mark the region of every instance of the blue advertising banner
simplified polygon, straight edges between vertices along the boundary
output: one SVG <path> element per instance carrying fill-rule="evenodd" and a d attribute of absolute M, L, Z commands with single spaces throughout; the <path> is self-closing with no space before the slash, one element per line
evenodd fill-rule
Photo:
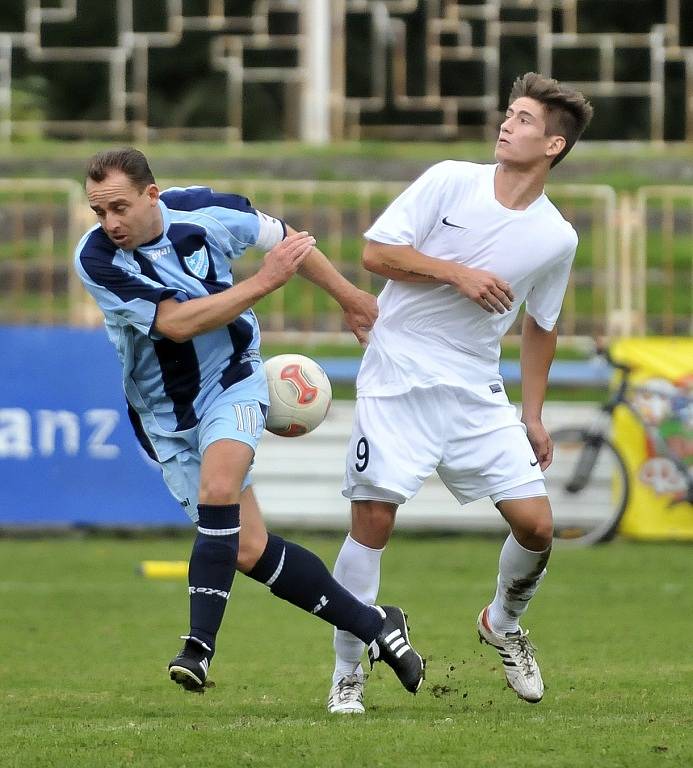
<path fill-rule="evenodd" d="M 149 460 L 136 442 L 127 415 L 121 383 L 120 365 L 103 329 L 0 327 L 0 346 L 3 362 L 0 383 L 0 527 L 86 525 L 109 526 L 188 526 L 188 518 L 164 486 L 158 466 Z"/>
<path fill-rule="evenodd" d="M 101 526 L 145 527 L 160 526 L 188 526 L 188 518 L 168 492 L 160 476 L 160 468 L 145 455 L 134 438 L 125 406 L 119 361 L 103 330 L 47 327 L 0 327 L 0 346 L 3 364 L 0 382 L 0 527 Z M 588 361 L 555 361 L 550 376 L 552 384 L 588 385 L 605 384 L 609 375 L 608 367 Z M 318 360 L 332 381 L 354 382 L 360 359 L 325 358 Z M 291 492 L 284 488 L 274 498 L 268 493 L 262 504 L 270 520 L 281 520 L 284 515 L 274 507 Z M 517 360 L 501 363 L 501 372 L 508 383 L 520 380 Z M 325 510 L 342 497 L 330 490 L 324 501 Z M 333 487 L 339 487 L 342 457 L 340 452 Z M 339 524 L 343 525 L 343 509 L 338 506 Z M 295 444 L 290 440 L 285 450 L 296 451 Z M 266 463 L 265 480 L 274 467 Z M 343 442 L 348 442 L 348 420 Z"/>

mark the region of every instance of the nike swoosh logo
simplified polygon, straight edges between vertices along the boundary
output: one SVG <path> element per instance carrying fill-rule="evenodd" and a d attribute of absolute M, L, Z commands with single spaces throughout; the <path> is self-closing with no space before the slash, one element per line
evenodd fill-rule
<path fill-rule="evenodd" d="M 445 225 L 465 230 L 469 229 L 467 227 L 453 223 L 448 221 L 447 217 L 442 218 L 442 223 Z"/>
<path fill-rule="evenodd" d="M 535 462 L 530 461 L 530 466 L 536 466 L 539 462 L 538 458 Z"/>

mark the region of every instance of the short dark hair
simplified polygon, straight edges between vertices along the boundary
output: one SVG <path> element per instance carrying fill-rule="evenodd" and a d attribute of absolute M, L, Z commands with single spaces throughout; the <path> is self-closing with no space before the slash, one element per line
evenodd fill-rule
<path fill-rule="evenodd" d="M 515 80 L 509 98 L 510 103 L 521 97 L 531 98 L 541 103 L 544 108 L 546 120 L 546 135 L 560 135 L 565 139 L 566 145 L 559 155 L 554 158 L 551 164 L 552 168 L 565 157 L 575 144 L 591 121 L 594 111 L 592 106 L 581 93 L 561 84 L 555 80 L 533 72 L 528 72 Z"/>
<path fill-rule="evenodd" d="M 145 154 L 134 148 L 122 148 L 124 149 L 108 150 L 97 153 L 88 161 L 85 178 L 97 182 L 102 182 L 112 171 L 118 171 L 124 173 L 141 193 L 149 184 L 156 183 Z"/>

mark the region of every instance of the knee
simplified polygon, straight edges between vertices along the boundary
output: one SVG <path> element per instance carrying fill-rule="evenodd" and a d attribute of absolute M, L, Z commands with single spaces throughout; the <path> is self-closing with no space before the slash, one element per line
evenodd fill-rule
<path fill-rule="evenodd" d="M 237 570 L 246 574 L 253 569 L 266 549 L 267 543 L 267 533 L 263 536 L 257 535 L 244 535 L 244 531 L 242 527 L 239 542 L 239 549 L 237 561 Z"/>
<path fill-rule="evenodd" d="M 353 539 L 366 546 L 379 549 L 384 547 L 388 541 L 395 523 L 396 506 L 382 503 L 362 502 L 354 502 L 352 508 L 352 527 L 351 534 Z"/>
<path fill-rule="evenodd" d="M 553 538 L 553 522 L 551 516 L 528 521 L 522 525 L 513 528 L 513 534 L 518 542 L 522 546 L 531 551 L 542 551 L 551 546 Z"/>
<path fill-rule="evenodd" d="M 537 551 L 545 549 L 551 546 L 553 539 L 553 534 L 554 530 L 552 517 L 550 515 L 548 518 L 537 521 L 532 532 L 532 536 L 537 546 Z"/>
<path fill-rule="evenodd" d="M 240 489 L 237 484 L 233 479 L 221 476 L 216 476 L 207 480 L 200 485 L 199 496 L 199 502 L 203 504 L 214 505 L 220 505 L 237 504 L 240 500 Z"/>

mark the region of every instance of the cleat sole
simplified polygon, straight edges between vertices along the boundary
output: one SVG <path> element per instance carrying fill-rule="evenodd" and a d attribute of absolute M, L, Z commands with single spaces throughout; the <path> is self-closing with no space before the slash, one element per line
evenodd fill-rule
<path fill-rule="evenodd" d="M 426 659 L 423 658 L 421 659 L 422 663 L 421 675 L 415 690 L 412 693 L 415 695 L 421 687 L 425 679 L 426 675 Z"/>
<path fill-rule="evenodd" d="M 543 693 L 541 698 L 526 698 L 523 696 L 514 688 L 506 676 L 506 686 L 512 691 L 513 691 L 520 700 L 532 704 L 538 704 L 543 698 Z M 502 649 L 495 645 L 482 635 L 481 631 L 477 629 L 478 636 L 480 644 L 485 644 L 494 649 L 500 653 Z M 503 658 L 502 662 L 505 669 L 508 665 L 509 666 Z"/>
<path fill-rule="evenodd" d="M 186 690 L 191 692 L 204 693 L 205 688 L 210 686 L 201 680 L 189 670 L 183 667 L 178 666 L 174 666 L 169 669 L 170 679 L 181 686 Z"/>
<path fill-rule="evenodd" d="M 421 673 L 415 689 L 407 688 L 414 696 L 421 687 L 425 678 L 426 660 L 418 654 L 417 655 L 421 663 Z M 408 622 L 408 614 L 402 611 L 403 616 L 404 616 L 406 633 L 405 634 L 407 644 L 411 647 L 411 643 L 409 637 L 409 633 L 411 632 L 411 628 Z"/>
<path fill-rule="evenodd" d="M 535 699 L 526 698 L 521 695 L 513 688 L 509 681 L 506 680 L 506 686 L 517 695 L 517 697 L 521 700 L 531 704 L 537 704 L 541 702 L 543 698 Z"/>

